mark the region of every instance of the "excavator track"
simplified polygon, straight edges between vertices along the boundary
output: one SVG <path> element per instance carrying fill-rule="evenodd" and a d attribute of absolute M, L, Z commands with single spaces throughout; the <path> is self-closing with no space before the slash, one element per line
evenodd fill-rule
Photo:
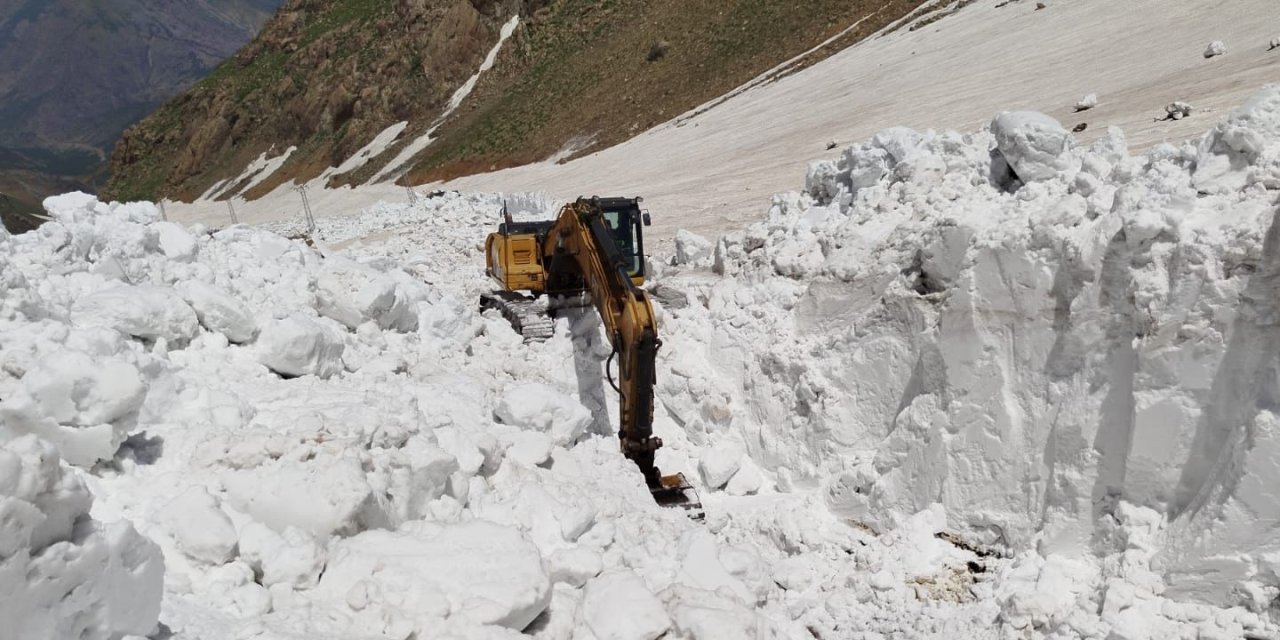
<path fill-rule="evenodd" d="M 526 343 L 545 341 L 554 335 L 554 320 L 550 317 L 546 298 L 537 299 L 510 291 L 495 291 L 480 295 L 480 310 L 495 309 L 512 325 L 513 329 L 522 335 Z"/>

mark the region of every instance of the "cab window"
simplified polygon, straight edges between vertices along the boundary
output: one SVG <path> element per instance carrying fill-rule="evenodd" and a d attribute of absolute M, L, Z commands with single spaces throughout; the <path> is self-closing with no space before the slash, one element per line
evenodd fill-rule
<path fill-rule="evenodd" d="M 643 259 L 636 239 L 637 229 L 637 221 L 630 211 L 604 211 L 603 215 L 611 233 L 614 239 L 615 245 L 628 266 L 628 276 L 634 276 L 641 272 Z"/>

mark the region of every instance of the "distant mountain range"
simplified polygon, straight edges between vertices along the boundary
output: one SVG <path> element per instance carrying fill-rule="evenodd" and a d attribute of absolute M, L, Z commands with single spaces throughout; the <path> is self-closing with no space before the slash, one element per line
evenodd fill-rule
<path fill-rule="evenodd" d="M 207 74 L 251 39 L 284 0 L 9 0 L 0 4 L 0 212 L 35 208 L 46 195 L 73 187 L 94 190 L 106 178 L 108 156 L 121 131 Z"/>

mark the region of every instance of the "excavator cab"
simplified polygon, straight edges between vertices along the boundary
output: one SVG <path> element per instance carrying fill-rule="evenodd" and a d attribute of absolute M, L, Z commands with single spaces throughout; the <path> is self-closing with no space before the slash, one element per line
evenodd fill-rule
<path fill-rule="evenodd" d="M 640 211 L 637 200 L 629 199 L 616 199 L 623 202 L 613 202 L 614 198 L 602 201 L 601 213 L 613 237 L 615 246 L 625 262 L 627 273 L 637 285 L 643 285 L 645 272 L 644 248 L 642 226 L 642 220 L 647 220 L 647 215 Z"/>

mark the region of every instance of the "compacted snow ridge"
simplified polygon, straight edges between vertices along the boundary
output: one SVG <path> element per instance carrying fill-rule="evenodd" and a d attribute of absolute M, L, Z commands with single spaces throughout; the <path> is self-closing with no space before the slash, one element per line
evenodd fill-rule
<path fill-rule="evenodd" d="M 290 241 L 287 227 L 187 227 L 163 222 L 153 204 L 105 204 L 79 193 L 46 200 L 52 220 L 29 234 L 0 236 L 0 585 L 0 638 L 360 639 L 457 638 L 635 639 L 1110 638 L 1276 638 L 1280 573 L 1280 444 L 1277 280 L 1280 276 L 1280 87 L 1267 87 L 1198 138 L 1133 156 L 1118 128 L 1084 145 L 1046 114 L 1002 111 L 973 133 L 890 128 L 811 166 L 800 190 L 774 195 L 764 221 L 711 238 L 680 232 L 677 254 L 652 257 L 650 283 L 661 327 L 655 419 L 661 469 L 684 472 L 701 490 L 706 522 L 654 505 L 637 470 L 617 451 L 617 405 L 603 368 L 611 350 L 593 311 L 561 316 L 546 343 L 525 344 L 502 317 L 475 309 L 484 290 L 483 243 L 505 204 L 518 220 L 547 218 L 558 204 L 538 194 L 441 194 L 320 221 L 320 242 Z"/>

